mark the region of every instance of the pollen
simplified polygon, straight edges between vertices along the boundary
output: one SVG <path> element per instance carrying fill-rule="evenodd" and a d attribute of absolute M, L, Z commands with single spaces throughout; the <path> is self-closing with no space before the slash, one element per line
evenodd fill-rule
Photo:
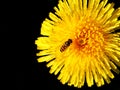
<path fill-rule="evenodd" d="M 104 43 L 104 33 L 101 31 L 103 31 L 103 27 L 101 27 L 101 25 L 95 21 L 93 20 L 91 20 L 87 18 L 88 19 L 83 20 L 85 21 L 83 25 L 83 22 L 81 26 L 81 22 L 76 28 L 75 36 L 74 40 L 75 42 L 75 46 L 78 50 L 79 51 L 84 53 L 85 54 L 95 56 L 98 54 L 100 53 L 98 52 L 102 51 L 101 48 L 103 47 Z"/>

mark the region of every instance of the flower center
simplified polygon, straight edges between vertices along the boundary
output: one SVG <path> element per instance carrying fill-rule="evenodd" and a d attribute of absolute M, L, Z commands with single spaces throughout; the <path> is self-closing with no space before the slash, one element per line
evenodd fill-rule
<path fill-rule="evenodd" d="M 86 22 L 83 22 L 81 26 L 79 28 L 78 26 L 75 34 L 75 41 L 77 49 L 80 49 L 78 50 L 84 53 L 93 55 L 94 53 L 94 55 L 99 54 L 97 53 L 101 51 L 101 46 L 102 48 L 104 39 L 102 31 L 102 27 L 99 26 L 101 25 L 99 25 L 95 22 L 94 21 L 86 20 Z"/>

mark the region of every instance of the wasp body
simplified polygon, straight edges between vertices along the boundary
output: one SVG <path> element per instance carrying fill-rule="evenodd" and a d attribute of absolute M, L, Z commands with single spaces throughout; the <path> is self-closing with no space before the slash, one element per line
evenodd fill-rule
<path fill-rule="evenodd" d="M 60 49 L 61 52 L 65 51 L 70 45 L 72 42 L 72 40 L 71 39 L 67 39 L 69 40 L 65 42 Z"/>

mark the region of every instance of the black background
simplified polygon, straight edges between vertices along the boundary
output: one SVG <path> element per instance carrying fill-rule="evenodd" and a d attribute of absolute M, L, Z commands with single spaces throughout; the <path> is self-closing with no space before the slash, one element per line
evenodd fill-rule
<path fill-rule="evenodd" d="M 49 73 L 49 68 L 46 67 L 46 63 L 38 63 L 37 61 L 36 52 L 39 52 L 36 50 L 36 46 L 34 43 L 38 36 L 40 36 L 40 30 L 41 24 L 46 17 L 48 17 L 48 13 L 51 11 L 53 11 L 53 7 L 56 6 L 57 6 L 58 1 L 56 0 L 42 0 L 38 2 L 33 2 L 33 1 L 25 3 L 25 5 L 23 1 L 21 5 L 17 6 L 18 4 L 15 5 L 18 7 L 19 7 L 16 12 L 13 16 L 15 18 L 14 23 L 14 29 L 15 29 L 13 33 L 15 33 L 11 38 L 14 43 L 15 47 L 14 48 L 16 52 L 14 53 L 16 65 L 15 71 L 16 75 L 16 90 L 22 90 L 26 89 L 37 90 L 64 90 L 62 89 L 69 90 L 91 90 L 95 89 L 99 90 L 103 89 L 110 90 L 120 90 L 120 75 L 115 74 L 115 77 L 109 85 L 107 84 L 106 84 L 103 86 L 98 88 L 96 85 L 91 86 L 93 87 L 88 88 L 86 84 L 85 82 L 85 84 L 81 89 L 73 87 L 74 86 L 69 87 L 69 86 L 65 84 L 66 85 L 61 84 L 55 75 Z M 119 5 L 120 7 L 120 1 L 118 0 L 109 0 L 109 2 L 113 2 L 112 1 L 116 3 L 115 7 L 116 9 Z M 8 35 L 9 37 L 9 32 Z"/>

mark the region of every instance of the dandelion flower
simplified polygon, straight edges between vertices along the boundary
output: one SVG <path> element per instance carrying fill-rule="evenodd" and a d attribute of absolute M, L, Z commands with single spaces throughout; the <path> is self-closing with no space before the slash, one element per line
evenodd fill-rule
<path fill-rule="evenodd" d="M 114 76 L 112 71 L 113 71 L 119 74 L 120 58 L 120 32 L 115 32 L 116 30 L 120 28 L 120 21 L 118 18 L 120 15 L 120 8 L 119 8 L 115 10 L 114 7 L 114 3 L 108 3 L 107 4 L 108 0 L 59 0 L 58 6 L 54 8 L 55 12 L 54 13 L 50 12 L 49 15 L 50 19 L 47 18 L 43 21 L 41 29 L 41 34 L 46 36 L 42 37 L 38 37 L 35 43 L 37 45 L 37 49 L 41 51 L 36 55 L 41 57 L 39 59 L 38 57 L 38 62 L 47 62 L 47 67 L 51 68 L 50 69 L 50 73 L 55 73 L 53 74 L 58 75 L 58 81 L 59 79 L 62 84 L 68 84 L 69 86 L 74 85 L 72 86 L 80 88 L 85 85 L 83 84 L 86 82 L 88 86 L 89 87 L 90 87 L 95 84 L 99 87 L 105 84 L 105 82 L 109 84 L 112 78 L 113 80 Z"/>

